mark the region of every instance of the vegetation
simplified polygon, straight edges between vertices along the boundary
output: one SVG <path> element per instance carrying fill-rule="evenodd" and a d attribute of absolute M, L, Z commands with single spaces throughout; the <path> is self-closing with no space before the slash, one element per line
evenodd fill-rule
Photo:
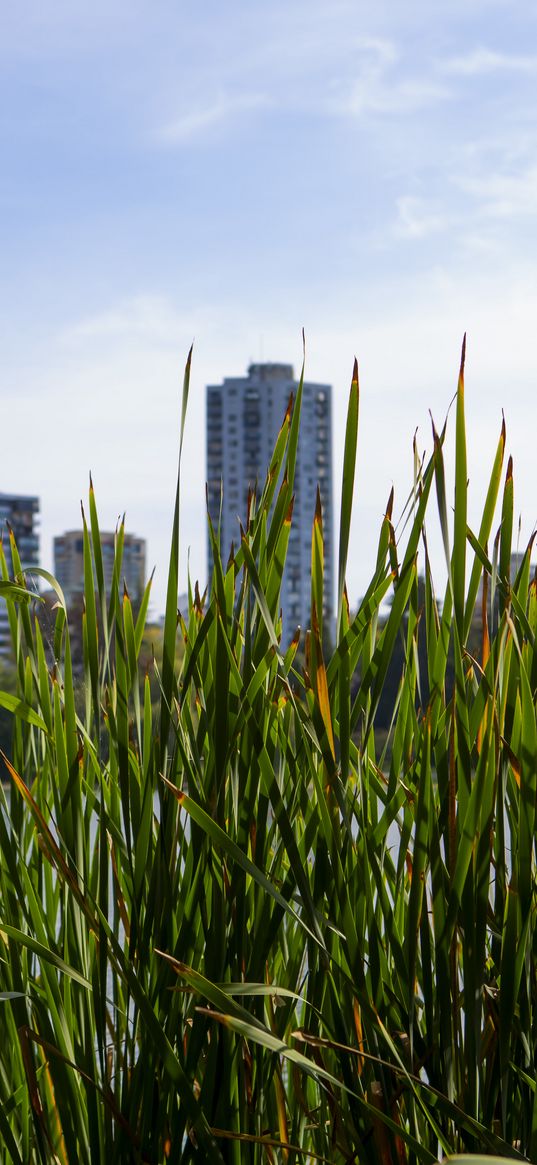
<path fill-rule="evenodd" d="M 15 695 L 16 689 L 16 675 L 14 667 L 9 659 L 4 658 L 0 656 L 0 692 L 9 695 Z M 10 756 L 12 727 L 12 714 L 7 708 L 3 706 L 0 697 L 0 750 Z"/>
<path fill-rule="evenodd" d="M 415 471 L 403 533 L 396 542 L 389 499 L 368 590 L 351 620 L 345 587 L 357 439 L 359 392 L 356 366 L 349 397 L 340 524 L 337 634 L 330 657 L 323 655 L 323 549 L 321 508 L 318 503 L 312 533 L 311 629 L 306 638 L 304 668 L 295 667 L 298 639 L 285 649 L 280 640 L 279 596 L 289 534 L 302 387 L 285 418 L 263 489 L 250 503 L 239 549 L 229 563 L 219 555 L 217 532 L 210 530 L 216 564 L 210 596 L 191 595 L 187 622 L 178 617 L 179 480 L 175 504 L 158 703 L 147 675 L 140 694 L 139 662 L 150 589 L 136 618 L 121 585 L 122 528 L 118 531 L 114 584 L 106 597 L 93 489 L 84 533 L 86 586 L 83 626 L 84 704 L 77 712 L 68 625 L 59 587 L 51 660 L 26 598 L 15 546 L 12 550 L 19 587 L 8 598 L 17 671 L 17 694 L 1 698 L 13 714 L 13 746 L 0 817 L 0 1126 L 5 1161 L 35 1162 L 314 1162 L 424 1165 L 449 1151 L 488 1152 L 537 1161 L 536 1055 L 537 1041 L 535 826 L 537 783 L 537 592 L 527 548 L 513 585 L 509 579 L 514 495 L 510 460 L 502 489 L 505 431 L 502 425 L 478 530 L 468 529 L 463 361 L 457 390 L 454 519 L 451 528 L 443 461 L 445 430 L 433 431 L 433 452 Z M 406 640 L 385 752 L 377 748 L 375 718 L 401 627 Z M 441 605 L 436 600 L 426 536 L 426 516 L 438 508 L 449 576 Z M 468 641 L 480 585 L 482 621 L 478 658 Z M 190 357 L 184 383 L 180 445 L 188 395 Z M 501 523 L 493 537 L 494 510 L 501 494 Z M 449 656 L 454 680 L 445 685 Z M 176 655 L 178 630 L 185 650 Z"/>

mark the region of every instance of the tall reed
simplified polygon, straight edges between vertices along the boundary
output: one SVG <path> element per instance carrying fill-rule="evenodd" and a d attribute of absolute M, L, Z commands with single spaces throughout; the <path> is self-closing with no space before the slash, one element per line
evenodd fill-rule
<path fill-rule="evenodd" d="M 123 526 L 118 529 L 113 584 L 107 595 L 93 487 L 84 526 L 83 701 L 77 703 L 65 604 L 60 588 L 51 646 L 44 639 L 14 543 L 15 588 L 4 587 L 15 651 L 17 691 L 0 697 L 13 716 L 13 744 L 0 816 L 0 1131 L 6 1162 L 105 1162 L 368 1162 L 381 1165 L 428 1162 L 452 1150 L 485 1151 L 537 1161 L 535 815 L 537 787 L 537 593 L 528 546 L 515 579 L 510 579 L 513 498 L 511 461 L 502 486 L 505 434 L 502 424 L 478 529 L 468 528 L 463 360 L 457 389 L 454 517 L 451 523 L 444 469 L 445 427 L 434 433 L 432 456 L 416 466 L 403 534 L 396 540 L 389 499 L 369 585 L 356 613 L 350 613 L 345 586 L 357 443 L 359 392 L 356 365 L 349 397 L 342 490 L 336 642 L 327 656 L 323 631 L 323 513 L 318 503 L 312 530 L 311 624 L 301 668 L 296 638 L 286 650 L 281 642 L 280 592 L 290 528 L 302 387 L 282 426 L 263 488 L 250 502 L 238 548 L 229 561 L 212 529 L 214 572 L 210 596 L 190 593 L 188 612 L 177 614 L 180 488 L 176 492 L 161 672 L 142 675 L 138 668 L 151 585 L 136 616 L 121 577 Z M 375 738 L 376 711 L 400 635 L 405 648 L 388 741 Z M 446 591 L 438 604 L 427 549 L 426 518 L 437 509 L 448 563 Z M 482 614 L 479 654 L 469 652 L 478 595 Z M 185 372 L 179 442 L 182 446 L 191 358 Z M 418 642 L 426 636 L 426 674 L 420 672 Z M 502 522 L 493 534 L 497 498 Z M 445 685 L 449 659 L 455 680 Z"/>

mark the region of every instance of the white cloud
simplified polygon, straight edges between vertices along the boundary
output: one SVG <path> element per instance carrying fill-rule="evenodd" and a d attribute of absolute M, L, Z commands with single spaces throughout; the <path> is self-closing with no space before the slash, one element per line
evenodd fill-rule
<path fill-rule="evenodd" d="M 267 106 L 269 102 L 266 94 L 253 92 L 232 96 L 222 94 L 213 102 L 182 114 L 161 127 L 157 134 L 161 141 L 168 144 L 180 144 L 195 140 L 207 131 L 240 115 L 258 110 Z"/>
<path fill-rule="evenodd" d="M 172 340 L 177 333 L 179 323 L 184 327 L 184 315 L 178 312 L 164 296 L 145 294 L 123 300 L 112 308 L 96 314 L 87 316 L 64 328 L 59 335 L 60 344 L 71 347 L 79 345 L 88 341 L 122 341 L 135 339 L 162 344 Z"/>
<path fill-rule="evenodd" d="M 484 47 L 478 47 L 470 53 L 446 60 L 441 65 L 441 70 L 445 73 L 471 77 L 501 72 L 531 73 L 537 71 L 537 55 L 522 55 L 501 53 Z"/>
<path fill-rule="evenodd" d="M 403 196 L 397 199 L 397 219 L 395 227 L 395 234 L 402 238 L 413 239 L 421 239 L 444 231 L 453 225 L 453 216 L 439 208 L 434 208 L 424 199 L 412 196 Z"/>
<path fill-rule="evenodd" d="M 452 94 L 445 80 L 416 73 L 410 61 L 406 62 L 396 42 L 382 37 L 357 36 L 350 32 L 346 43 L 339 32 L 334 38 L 332 28 L 322 27 L 304 34 L 308 51 L 298 56 L 272 34 L 265 43 L 257 44 L 244 68 L 233 61 L 223 70 L 224 82 L 221 92 L 209 101 L 189 104 L 183 95 L 179 100 L 181 111 L 177 117 L 162 121 L 156 135 L 161 142 L 172 145 L 193 142 L 227 123 L 247 114 L 266 109 L 282 112 L 289 111 L 358 119 L 369 115 L 408 115 L 450 98 Z M 256 89 L 254 77 L 263 76 L 263 90 Z"/>
<path fill-rule="evenodd" d="M 390 115 L 405 115 L 419 111 L 441 101 L 449 100 L 450 94 L 446 87 L 432 82 L 412 80 L 400 80 L 390 84 L 378 83 L 371 87 L 367 78 L 363 78 L 352 86 L 348 96 L 346 112 L 357 117 L 369 112 Z"/>
<path fill-rule="evenodd" d="M 476 199 L 480 204 L 480 213 L 488 217 L 502 219 L 517 219 L 523 216 L 534 217 L 537 213 L 537 165 L 533 165 L 518 174 L 497 174 L 491 173 L 476 177 L 458 178 L 457 183 L 462 190 Z"/>
<path fill-rule="evenodd" d="M 384 115 L 410 114 L 434 103 L 448 99 L 451 94 L 446 85 L 423 77 L 401 75 L 401 58 L 399 50 L 393 42 L 384 39 L 368 38 L 359 43 L 355 58 L 355 76 L 335 98 L 329 100 L 328 107 L 331 112 L 345 116 L 360 117 L 369 113 Z"/>

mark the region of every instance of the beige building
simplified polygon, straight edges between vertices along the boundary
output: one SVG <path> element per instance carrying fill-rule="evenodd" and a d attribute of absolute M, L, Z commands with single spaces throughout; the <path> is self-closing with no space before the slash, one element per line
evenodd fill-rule
<path fill-rule="evenodd" d="M 73 530 L 54 538 L 54 573 L 68 601 L 78 594 L 82 594 L 84 587 L 83 544 L 83 530 Z M 145 584 L 146 550 L 145 539 L 125 532 L 120 579 L 120 588 L 125 581 L 130 598 L 135 602 L 141 599 Z M 108 595 L 111 587 L 115 555 L 116 536 L 115 532 L 105 532 L 101 531 L 100 535 L 105 585 Z"/>

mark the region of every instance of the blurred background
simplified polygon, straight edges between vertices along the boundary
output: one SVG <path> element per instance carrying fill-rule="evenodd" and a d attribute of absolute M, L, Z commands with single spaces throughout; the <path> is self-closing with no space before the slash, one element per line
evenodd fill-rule
<path fill-rule="evenodd" d="M 80 506 L 92 471 L 102 529 L 112 529 L 125 510 L 128 529 L 147 540 L 147 570 L 156 565 L 152 610 L 157 617 L 163 606 L 177 461 L 181 383 L 188 348 L 195 342 L 183 468 L 181 589 L 185 589 L 188 560 L 193 579 L 206 580 L 205 487 L 205 385 L 245 373 L 250 362 L 281 361 L 300 369 L 305 327 L 307 379 L 333 384 L 336 514 L 340 483 L 344 422 L 354 355 L 359 359 L 361 390 L 358 475 L 348 581 L 353 604 L 372 575 L 378 527 L 393 483 L 397 515 L 412 485 L 412 438 L 417 427 L 419 451 L 432 447 L 429 409 L 440 427 L 456 387 L 462 335 L 468 333 L 467 372 L 470 496 L 479 512 L 505 410 L 508 451 L 514 455 L 515 513 L 521 516 L 520 544 L 526 543 L 536 522 L 535 457 L 537 354 L 537 8 L 529 1 L 478 0 L 365 4 L 358 0 L 203 3 L 140 0 L 28 3 L 2 7 L 0 36 L 0 491 L 34 494 L 41 499 L 41 563 L 52 569 L 52 536 L 80 526 Z M 430 530 L 431 546 L 442 562 L 439 537 Z"/>

